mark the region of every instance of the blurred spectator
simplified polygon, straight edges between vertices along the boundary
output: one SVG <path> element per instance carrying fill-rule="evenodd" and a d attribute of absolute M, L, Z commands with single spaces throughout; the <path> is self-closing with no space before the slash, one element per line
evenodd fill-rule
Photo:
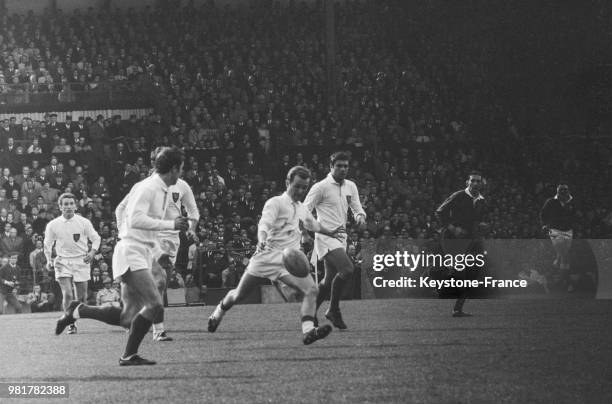
<path fill-rule="evenodd" d="M 103 288 L 98 291 L 96 297 L 96 306 L 107 306 L 120 307 L 120 294 L 116 289 L 112 287 L 112 281 L 109 277 L 103 279 Z"/>
<path fill-rule="evenodd" d="M 30 306 L 32 313 L 41 312 L 47 312 L 52 311 L 53 307 L 52 303 L 49 300 L 47 293 L 41 292 L 41 285 L 35 284 L 33 292 L 29 293 L 26 299 L 26 303 Z"/>
<path fill-rule="evenodd" d="M 167 284 L 168 288 L 175 289 L 179 288 L 183 288 L 185 287 L 185 283 L 182 277 L 177 271 L 173 269 L 171 274 L 168 278 Z"/>
<path fill-rule="evenodd" d="M 11 226 L 8 236 L 6 234 L 6 230 L 4 235 L 0 239 L 0 254 L 5 255 L 13 256 L 13 255 L 17 256 L 21 255 L 23 246 L 23 238 L 19 236 L 16 228 L 12 227 Z"/>
<path fill-rule="evenodd" d="M 222 288 L 233 288 L 237 286 L 240 276 L 237 271 L 236 264 L 234 259 L 229 259 L 228 266 L 223 270 L 221 274 L 222 280 Z"/>
<path fill-rule="evenodd" d="M 214 251 L 212 260 L 208 261 L 205 266 L 204 273 L 204 284 L 206 284 L 208 288 L 218 288 L 222 287 L 222 272 L 227 266 L 227 260 L 224 259 L 224 254 L 221 250 Z"/>
<path fill-rule="evenodd" d="M 2 266 L 0 266 L 0 294 L 4 301 L 3 313 L 6 313 L 6 307 L 11 307 L 18 313 L 22 312 L 21 304 L 17 299 L 13 292 L 19 289 L 19 284 L 20 270 L 17 266 L 17 256 L 13 254 L 10 258 L 2 260 Z"/>

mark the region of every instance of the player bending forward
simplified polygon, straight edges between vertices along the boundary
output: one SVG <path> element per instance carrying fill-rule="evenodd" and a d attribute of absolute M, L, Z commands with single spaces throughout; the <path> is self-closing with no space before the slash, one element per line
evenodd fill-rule
<path fill-rule="evenodd" d="M 164 212 L 167 202 L 169 186 L 175 185 L 182 172 L 184 155 L 176 147 L 162 149 L 155 161 L 156 173 L 133 186 L 123 219 L 126 224 L 121 227 L 119 235 L 121 239 L 117 244 L 113 256 L 113 271 L 115 278 L 122 280 L 121 291 L 123 304 L 123 309 L 110 306 L 103 307 L 89 306 L 73 301 L 64 315 L 57 322 L 55 333 L 58 335 L 78 318 L 89 318 L 105 322 L 112 325 L 120 325 L 129 329 L 128 341 L 123 355 L 118 362 L 122 366 L 152 365 L 156 362 L 141 358 L 137 353 L 142 340 L 154 322 L 163 322 L 164 311 L 162 298 L 155 284 L 151 271 L 155 257 L 161 255 L 157 233 L 162 230 L 173 230 L 186 231 L 189 227 L 188 218 L 178 217 L 173 220 L 163 220 Z"/>
<path fill-rule="evenodd" d="M 301 202 L 308 188 L 311 175 L 307 168 L 300 166 L 294 166 L 288 173 L 286 182 L 287 191 L 281 195 L 269 199 L 264 206 L 258 228 L 258 241 L 257 250 L 250 262 L 236 289 L 231 290 L 222 300 L 208 319 L 208 332 L 215 332 L 226 312 L 235 304 L 247 296 L 252 289 L 258 286 L 260 278 L 267 278 L 273 281 L 279 280 L 291 287 L 300 290 L 304 295 L 301 307 L 303 343 L 307 345 L 326 337 L 332 330 L 331 326 L 327 325 L 315 328 L 314 319 L 316 305 L 317 287 L 311 276 L 301 278 L 290 274 L 284 266 L 283 261 L 283 250 L 287 248 L 299 249 L 301 237 L 300 220 L 306 229 L 333 237 L 337 237 L 345 231 L 343 226 L 331 230 L 319 224 Z"/>

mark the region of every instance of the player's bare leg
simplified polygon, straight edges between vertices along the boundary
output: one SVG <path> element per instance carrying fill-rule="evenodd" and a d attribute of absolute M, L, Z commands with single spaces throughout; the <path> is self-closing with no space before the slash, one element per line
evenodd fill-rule
<path fill-rule="evenodd" d="M 88 306 L 76 301 L 71 302 L 67 311 L 57 322 L 56 331 L 57 336 L 70 324 L 74 323 L 78 318 L 86 318 L 98 320 L 113 325 L 129 328 L 129 335 L 124 354 L 120 359 L 120 365 L 150 365 L 156 363 L 137 356 L 138 347 L 151 326 L 154 318 L 163 318 L 163 303 L 150 272 L 146 270 L 138 271 L 129 271 L 123 275 L 122 290 L 123 310 L 113 306 Z"/>
<path fill-rule="evenodd" d="M 165 254 L 160 257 L 159 261 L 154 261 L 152 268 L 152 275 L 159 293 L 163 297 L 166 290 L 168 273 L 172 271 L 173 266 L 169 256 Z M 152 331 L 153 333 L 153 339 L 160 342 L 167 341 L 171 341 L 174 339 L 167 335 L 164 326 L 163 319 L 154 319 L 154 322 Z"/>
<path fill-rule="evenodd" d="M 65 328 L 73 324 L 77 319 L 82 318 L 92 319 L 104 322 L 108 324 L 117 326 L 121 325 L 122 309 L 114 306 L 89 306 L 77 300 L 73 300 L 65 311 L 64 315 L 57 321 L 55 333 L 58 335 L 62 333 Z M 124 295 L 128 292 L 125 292 L 126 288 L 122 287 L 122 299 L 125 308 L 126 301 L 130 301 L 131 300 Z M 129 329 L 129 322 L 124 327 Z"/>
<path fill-rule="evenodd" d="M 318 310 L 321 305 L 329 296 L 333 279 L 337 272 L 336 270 L 330 262 L 324 260 L 324 275 L 323 279 L 319 282 L 318 287 L 318 291 L 316 303 L 316 309 Z"/>
<path fill-rule="evenodd" d="M 331 326 L 327 325 L 319 327 L 315 326 L 315 318 L 316 304 L 318 291 L 318 287 L 310 276 L 299 278 L 292 275 L 283 275 L 278 279 L 287 285 L 302 292 L 304 296 L 301 307 L 301 320 L 304 344 L 308 345 L 319 339 L 325 338 L 332 330 Z"/>
<path fill-rule="evenodd" d="M 76 295 L 74 300 L 77 300 L 83 303 L 86 303 L 87 293 L 87 289 L 88 285 L 86 281 L 84 282 L 74 282 Z"/>
<path fill-rule="evenodd" d="M 61 277 L 57 279 L 60 286 L 62 293 L 62 306 L 65 312 L 66 312 L 70 309 L 72 301 L 76 300 L 75 296 L 75 292 L 73 288 L 73 277 Z M 75 324 L 73 322 L 69 324 L 68 334 L 75 334 L 77 331 Z"/>
<path fill-rule="evenodd" d="M 129 330 L 132 320 L 140 310 L 144 307 L 144 303 L 141 301 L 140 296 L 134 292 L 126 282 L 121 282 L 121 300 L 124 308 L 112 306 L 90 306 L 77 301 L 72 301 L 69 308 L 59 321 L 56 330 L 56 334 L 60 334 L 65 326 L 64 324 L 68 321 L 83 318 L 91 319 L 101 321 L 111 325 L 121 326 Z"/>
<path fill-rule="evenodd" d="M 150 271 L 146 270 L 140 270 L 136 271 L 131 271 L 123 275 L 124 281 L 144 305 L 144 306 L 134 317 L 131 321 L 128 339 L 124 353 L 119 361 L 120 365 L 146 365 L 155 364 L 155 362 L 144 359 L 137 355 L 138 349 L 144 337 L 155 319 L 161 319 L 163 322 L 163 314 L 164 310 L 161 296 L 158 291 Z"/>
<path fill-rule="evenodd" d="M 218 305 L 216 307 L 214 311 L 208 319 L 208 332 L 215 332 L 223 317 L 228 310 L 230 310 L 233 305 L 239 302 L 247 296 L 254 288 L 258 286 L 262 279 L 244 272 L 237 287 L 228 292 Z"/>
<path fill-rule="evenodd" d="M 62 293 L 62 306 L 65 311 L 67 310 L 71 302 L 75 300 L 73 292 L 73 283 L 71 277 L 61 277 L 57 279 L 60 286 Z"/>
<path fill-rule="evenodd" d="M 353 265 L 348 256 L 343 248 L 339 248 L 328 252 L 325 256 L 324 259 L 326 267 L 330 266 L 337 271 L 331 283 L 330 296 L 330 306 L 325 315 L 333 324 L 335 326 L 340 329 L 346 329 L 347 327 L 342 318 L 339 305 L 342 293 L 346 282 L 350 280 L 353 272 Z"/>

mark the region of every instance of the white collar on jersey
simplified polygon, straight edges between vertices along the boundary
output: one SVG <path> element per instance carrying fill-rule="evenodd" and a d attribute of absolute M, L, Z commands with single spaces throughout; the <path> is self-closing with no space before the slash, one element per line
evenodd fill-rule
<path fill-rule="evenodd" d="M 569 203 L 573 200 L 573 196 L 569 195 L 569 199 L 565 202 L 563 202 L 559 199 L 557 194 L 556 196 L 555 194 L 554 199 L 558 199 L 562 206 L 564 206 Z"/>
<path fill-rule="evenodd" d="M 63 215 L 63 214 L 59 216 L 64 223 L 69 221 L 74 220 L 77 215 L 75 212 L 74 215 L 69 219 L 65 218 Z"/>
<path fill-rule="evenodd" d="M 327 179 L 332 183 L 338 185 L 344 185 L 345 181 L 344 179 L 342 182 L 337 182 L 334 178 L 331 172 L 329 174 L 328 172 Z"/>
<path fill-rule="evenodd" d="M 280 197 L 286 199 L 289 203 L 293 204 L 297 204 L 300 202 L 293 201 L 291 197 L 288 194 L 286 190 Z"/>
<path fill-rule="evenodd" d="M 479 194 L 476 198 L 470 193 L 469 188 L 466 188 L 465 191 L 465 193 L 471 197 L 471 198 L 475 200 L 473 201 L 484 200 L 484 196 L 483 198 L 482 194 Z"/>
<path fill-rule="evenodd" d="M 163 180 L 158 173 L 154 173 L 152 176 L 154 179 L 161 187 L 164 192 L 167 192 L 169 187 L 168 186 Z"/>

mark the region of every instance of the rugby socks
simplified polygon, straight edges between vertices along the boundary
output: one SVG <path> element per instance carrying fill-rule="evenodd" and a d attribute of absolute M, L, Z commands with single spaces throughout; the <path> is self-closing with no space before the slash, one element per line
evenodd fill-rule
<path fill-rule="evenodd" d="M 152 324 L 152 321 L 148 320 L 139 312 L 134 318 L 131 323 L 128 339 L 123 357 L 123 359 L 128 359 L 132 355 L 136 354 L 141 343 L 144 337 L 147 333 Z"/>
<path fill-rule="evenodd" d="M 120 325 L 121 309 L 117 307 L 111 306 L 90 306 L 81 304 L 73 311 L 73 316 L 75 319 L 82 318 L 92 319 L 104 322 L 111 325 Z"/>
<path fill-rule="evenodd" d="M 165 332 L 164 323 L 162 322 L 154 324 L 153 325 L 152 329 L 153 333 L 153 334 Z"/>
<path fill-rule="evenodd" d="M 223 300 L 216 306 L 214 313 L 213 311 L 212 317 L 213 317 L 219 320 L 222 319 L 226 311 L 228 311 L 231 307 L 232 306 L 227 307 L 224 305 Z"/>
<path fill-rule="evenodd" d="M 316 301 L 316 309 L 318 310 L 322 303 L 327 299 L 330 289 L 329 285 L 327 285 L 323 282 L 319 282 L 318 287 L 318 293 Z"/>
<path fill-rule="evenodd" d="M 310 331 L 314 328 L 314 320 L 315 320 L 313 316 L 303 316 L 301 320 L 302 322 L 302 330 L 304 334 L 308 333 Z"/>
<path fill-rule="evenodd" d="M 331 288 L 330 305 L 329 309 L 332 311 L 339 311 L 339 304 L 343 288 L 346 280 L 342 278 L 338 272 L 335 276 L 332 282 Z"/>

